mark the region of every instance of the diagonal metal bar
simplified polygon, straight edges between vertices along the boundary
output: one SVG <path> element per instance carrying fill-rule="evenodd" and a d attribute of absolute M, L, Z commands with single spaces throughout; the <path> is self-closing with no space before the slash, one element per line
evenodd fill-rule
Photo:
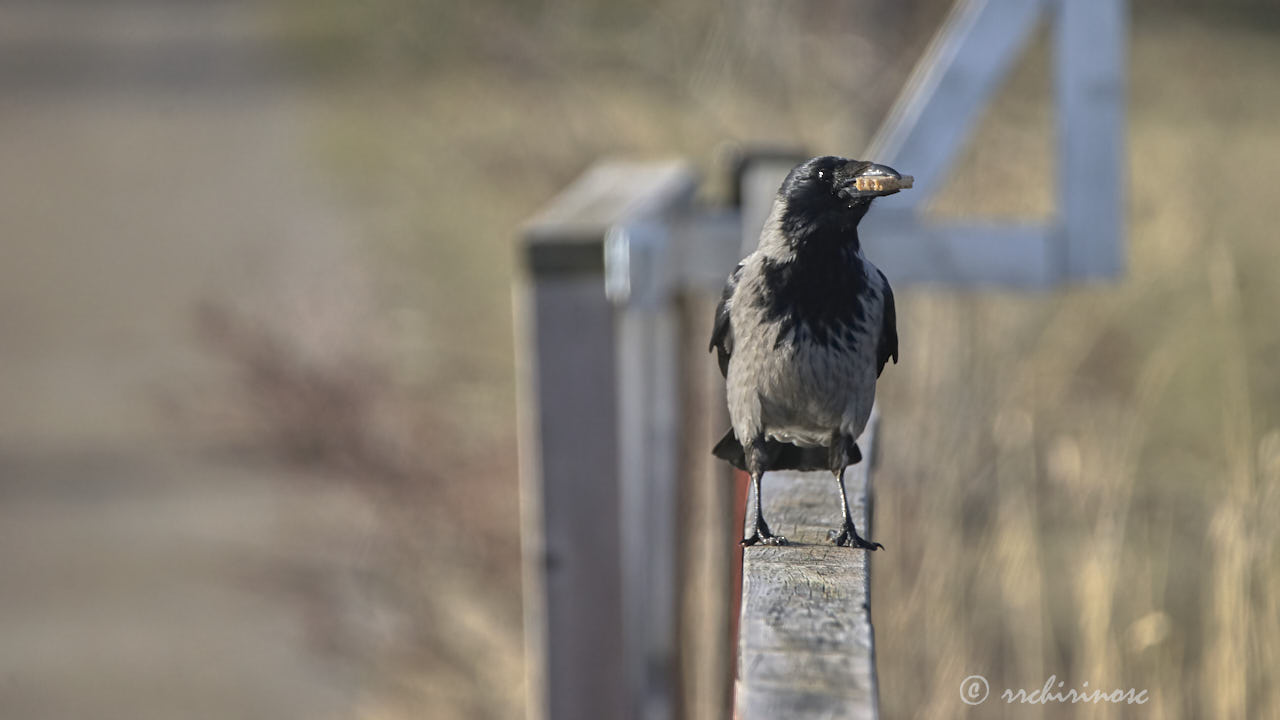
<path fill-rule="evenodd" d="M 1047 0 L 963 0 L 957 4 L 916 67 L 905 88 L 870 145 L 866 157 L 910 171 L 916 178 L 915 191 L 904 194 L 900 205 L 921 206 L 942 187 L 948 170 L 988 101 L 1029 40 L 1038 18 L 1045 9 Z"/>

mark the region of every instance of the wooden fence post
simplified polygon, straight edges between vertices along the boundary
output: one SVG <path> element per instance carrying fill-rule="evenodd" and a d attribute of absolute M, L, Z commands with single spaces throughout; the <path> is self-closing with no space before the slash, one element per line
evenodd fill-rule
<path fill-rule="evenodd" d="M 660 320 L 621 313 L 605 293 L 605 237 L 624 230 L 642 236 L 647 223 L 690 201 L 694 176 L 683 163 L 610 163 L 594 166 L 528 224 L 523 239 L 524 275 L 517 290 L 520 369 L 522 539 L 525 557 L 525 616 L 530 718 L 578 719 L 655 717 L 650 700 L 655 652 L 659 672 L 675 644 L 673 612 L 655 606 L 645 588 L 652 584 L 659 593 L 665 576 L 674 574 L 673 546 L 638 549 L 636 543 L 650 543 L 638 529 L 671 513 L 673 466 L 674 444 L 648 443 L 653 455 L 622 446 L 622 437 L 656 438 L 650 404 L 661 399 L 645 392 L 675 359 L 629 356 L 648 340 L 673 334 Z M 673 577 L 666 581 L 667 602 L 674 605 Z M 656 420 L 673 422 L 668 408 Z M 642 263 L 646 256 L 637 252 L 631 260 Z M 667 712 L 660 698 L 657 713 Z M 634 290 L 613 286 L 614 293 Z M 634 379 L 624 388 L 623 375 Z"/>
<path fill-rule="evenodd" d="M 611 307 L 604 298 L 601 270 L 554 261 L 530 248 L 529 276 L 517 292 L 519 324 L 526 350 L 520 361 L 520 468 L 527 683 L 531 719 L 621 717 L 623 702 L 622 692 L 621 579 L 616 569 L 619 555 L 615 372 L 612 360 L 614 331 Z"/>

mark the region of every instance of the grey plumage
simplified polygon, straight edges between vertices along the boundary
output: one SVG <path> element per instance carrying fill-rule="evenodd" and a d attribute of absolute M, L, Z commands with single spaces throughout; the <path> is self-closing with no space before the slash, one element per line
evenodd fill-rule
<path fill-rule="evenodd" d="M 756 527 L 743 544 L 786 542 L 767 528 L 759 501 L 760 476 L 767 470 L 829 470 L 835 474 L 844 500 L 843 469 L 862 458 L 855 441 L 865 427 L 874 401 L 876 380 L 889 359 L 897 360 L 896 308 L 887 278 L 862 254 L 856 228 L 874 197 L 892 193 L 857 191 L 855 178 L 898 173 L 887 167 L 835 157 L 820 157 L 803 163 L 791 171 L 779 190 L 756 251 L 747 256 L 730 275 L 716 313 L 711 343 L 725 377 L 732 429 L 715 448 L 715 454 L 751 473 L 756 500 Z M 838 544 L 874 549 L 879 546 L 857 537 L 845 502 L 843 527 L 832 535 Z"/>

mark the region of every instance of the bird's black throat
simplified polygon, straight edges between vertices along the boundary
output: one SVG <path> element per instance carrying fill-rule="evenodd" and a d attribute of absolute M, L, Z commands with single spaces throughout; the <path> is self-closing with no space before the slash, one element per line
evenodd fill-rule
<path fill-rule="evenodd" d="M 855 325 L 865 319 L 868 283 L 865 265 L 858 255 L 856 228 L 848 229 L 838 243 L 832 238 L 811 238 L 785 259 L 765 258 L 762 267 L 765 290 L 757 298 L 767 321 L 780 323 L 777 345 L 802 333 L 811 342 L 828 345 L 837 340 L 851 341 Z"/>

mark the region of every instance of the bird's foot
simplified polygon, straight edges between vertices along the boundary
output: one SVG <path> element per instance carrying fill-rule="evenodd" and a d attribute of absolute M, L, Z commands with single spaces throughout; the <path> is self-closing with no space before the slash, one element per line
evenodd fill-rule
<path fill-rule="evenodd" d="M 752 535 L 741 540 L 740 544 L 745 547 L 760 544 L 778 546 L 789 545 L 788 541 L 785 537 L 773 534 L 770 530 L 767 525 L 762 522 L 757 524 Z"/>
<path fill-rule="evenodd" d="M 829 531 L 829 539 L 837 545 L 873 551 L 884 548 L 882 544 L 866 540 L 858 535 L 851 521 L 846 520 L 843 524 L 841 529 Z"/>
<path fill-rule="evenodd" d="M 757 532 L 739 542 L 741 546 L 751 546 L 759 544 L 778 546 L 784 546 L 790 543 L 784 536 L 774 535 L 764 536 Z"/>

